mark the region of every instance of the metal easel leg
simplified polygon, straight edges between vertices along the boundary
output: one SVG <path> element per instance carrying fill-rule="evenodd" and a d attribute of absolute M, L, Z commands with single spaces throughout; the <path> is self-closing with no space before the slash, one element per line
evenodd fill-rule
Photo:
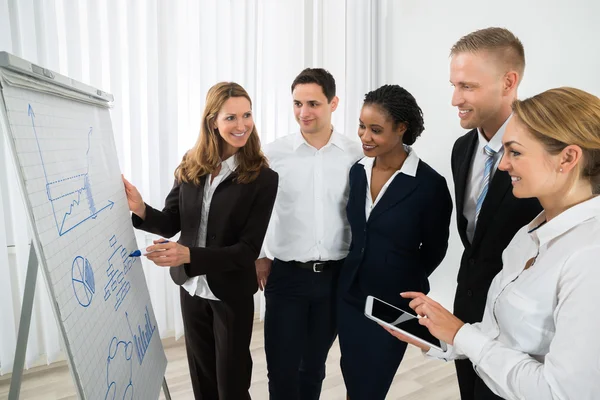
<path fill-rule="evenodd" d="M 38 269 L 38 262 L 34 246 L 31 242 L 23 297 L 19 327 L 18 332 L 17 343 L 8 399 L 11 400 L 16 400 L 19 398 L 22 380 L 23 371 L 25 363 L 27 345 L 31 322 L 34 298 Z"/>
<path fill-rule="evenodd" d="M 171 398 L 169 390 L 167 385 L 166 378 L 163 378 L 162 388 L 165 395 L 165 399 L 167 400 L 171 400 Z"/>

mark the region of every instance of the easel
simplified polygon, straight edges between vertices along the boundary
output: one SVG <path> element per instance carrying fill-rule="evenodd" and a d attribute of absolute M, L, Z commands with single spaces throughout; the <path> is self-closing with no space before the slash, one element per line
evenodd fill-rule
<path fill-rule="evenodd" d="M 15 355 L 8 399 L 13 400 L 19 399 L 21 387 L 23 371 L 25 363 L 27 345 L 30 328 L 34 297 L 38 272 L 38 261 L 35 249 L 33 243 L 31 243 L 22 304 L 17 341 L 16 351 Z M 171 400 L 170 392 L 167 385 L 166 378 L 163 378 L 162 388 L 165 395 L 166 400 Z M 82 392 L 82 388 L 78 387 L 78 391 Z"/>

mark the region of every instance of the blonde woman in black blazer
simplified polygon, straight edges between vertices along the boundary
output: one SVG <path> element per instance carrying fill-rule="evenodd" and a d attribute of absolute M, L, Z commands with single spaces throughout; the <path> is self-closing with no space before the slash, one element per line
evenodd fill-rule
<path fill-rule="evenodd" d="M 249 348 L 254 313 L 253 296 L 258 287 L 254 264 L 262 245 L 277 192 L 278 175 L 270 169 L 260 149 L 260 141 L 252 118 L 251 101 L 246 91 L 236 83 L 223 82 L 212 87 L 208 92 L 199 141 L 185 156 L 175 172 L 175 184 L 167 197 L 162 212 L 144 203 L 137 189 L 124 179 L 127 196 L 135 227 L 164 237 L 171 237 L 181 231 L 180 241 L 163 243 L 158 239 L 146 250 L 152 252 L 146 256 L 158 266 L 169 267 L 174 283 L 181 285 L 180 294 L 188 359 L 194 394 L 197 399 L 237 400 L 250 398 L 249 392 L 252 364 Z"/>

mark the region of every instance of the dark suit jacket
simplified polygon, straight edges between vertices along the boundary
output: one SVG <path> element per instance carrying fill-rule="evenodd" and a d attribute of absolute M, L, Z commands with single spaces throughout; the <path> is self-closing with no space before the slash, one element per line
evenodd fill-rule
<path fill-rule="evenodd" d="M 207 177 L 202 177 L 200 186 L 176 181 L 171 191 L 166 198 L 163 210 L 159 211 L 146 204 L 146 217 L 144 221 L 133 213 L 132 218 L 134 227 L 165 237 L 169 238 L 181 231 L 179 243 L 190 248 L 190 263 L 171 268 L 171 276 L 176 284 L 181 285 L 190 277 L 206 274 L 209 287 L 216 297 L 222 300 L 233 299 L 254 294 L 258 288 L 254 262 L 258 257 L 268 225 L 276 196 L 278 183 L 278 174 L 266 167 L 253 182 L 246 184 L 237 183 L 235 178 L 237 174 L 233 173 L 220 183 L 213 194 L 208 217 L 206 247 L 196 247 L 201 218 L 204 185 Z"/>
<path fill-rule="evenodd" d="M 518 199 L 513 196 L 510 177 L 506 171 L 496 170 L 493 177 L 487 194 L 482 206 L 474 234 L 473 243 L 469 243 L 466 233 L 467 221 L 463 214 L 468 175 L 477 143 L 478 133 L 475 128 L 455 141 L 452 153 L 451 164 L 455 188 L 458 231 L 465 249 L 463 253 L 457 281 L 458 285 L 454 305 L 454 314 L 465 322 L 472 323 L 482 321 L 488 290 L 494 277 L 502 268 L 502 253 L 518 230 L 531 221 L 542 209 L 537 198 Z"/>
<path fill-rule="evenodd" d="M 403 291 L 420 291 L 425 293 L 429 291 L 428 277 L 442 261 L 447 251 L 452 203 L 446 180 L 423 161 L 419 161 L 415 178 L 401 173 L 395 177 L 382 197 L 366 220 L 365 209 L 367 181 L 363 164 L 356 163 L 350 170 L 350 192 L 347 207 L 347 216 L 351 227 L 352 235 L 350 250 L 341 272 L 339 291 L 346 300 L 363 309 L 366 295 L 372 295 L 394 305 L 406 308 L 407 302 L 398 295 Z"/>

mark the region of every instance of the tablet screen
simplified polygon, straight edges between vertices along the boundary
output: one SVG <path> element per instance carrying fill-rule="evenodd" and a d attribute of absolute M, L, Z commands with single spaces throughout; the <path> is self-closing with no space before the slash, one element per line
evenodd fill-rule
<path fill-rule="evenodd" d="M 407 311 L 406 312 L 381 301 L 373 297 L 372 315 L 377 318 L 385 322 L 411 334 L 433 345 L 440 346 L 440 341 L 432 335 L 426 327 L 419 324 L 418 317 L 414 314 Z"/>

